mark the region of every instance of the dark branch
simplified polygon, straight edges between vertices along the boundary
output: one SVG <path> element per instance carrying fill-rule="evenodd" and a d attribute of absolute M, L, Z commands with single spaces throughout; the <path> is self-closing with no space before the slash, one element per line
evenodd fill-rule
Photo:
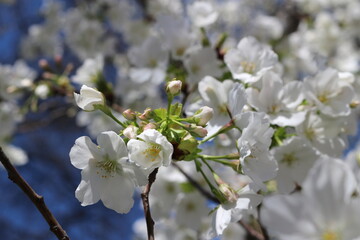
<path fill-rule="evenodd" d="M 207 191 L 197 182 L 188 174 L 177 164 L 174 162 L 172 163 L 187 179 L 202 195 L 209 200 L 210 200 L 216 203 L 220 204 L 220 201 L 209 192 Z"/>
<path fill-rule="evenodd" d="M 146 220 L 147 230 L 148 236 L 148 240 L 155 240 L 154 233 L 154 220 L 152 219 L 149 202 L 149 195 L 151 188 L 152 185 L 156 179 L 156 175 L 158 171 L 158 168 L 157 168 L 149 175 L 148 179 L 148 183 L 145 188 L 141 195 L 144 211 L 145 218 Z"/>
<path fill-rule="evenodd" d="M 209 200 L 213 201 L 214 202 L 220 204 L 220 201 L 210 193 L 207 191 L 197 182 L 188 174 L 177 164 L 174 162 L 173 161 L 173 166 L 177 168 L 187 179 L 201 194 Z M 254 237 L 259 240 L 268 240 L 267 236 L 260 232 L 255 229 L 254 227 L 247 223 L 241 220 L 238 223 L 246 230 L 248 234 Z"/>
<path fill-rule="evenodd" d="M 247 232 L 247 233 L 259 240 L 267 240 L 264 235 L 253 228 L 252 226 L 245 222 L 241 220 L 238 222 Z"/>
<path fill-rule="evenodd" d="M 10 161 L 3 151 L 0 146 L 0 161 L 8 173 L 8 178 L 20 187 L 22 190 L 30 199 L 37 208 L 47 222 L 49 226 L 51 231 L 56 235 L 59 240 L 71 240 L 68 236 L 65 231 L 50 211 L 44 202 L 44 198 L 36 193 L 32 188 L 22 177 L 11 163 Z"/>

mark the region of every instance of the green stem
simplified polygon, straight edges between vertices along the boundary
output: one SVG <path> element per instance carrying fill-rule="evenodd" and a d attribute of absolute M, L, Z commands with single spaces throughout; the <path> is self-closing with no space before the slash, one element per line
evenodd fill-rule
<path fill-rule="evenodd" d="M 198 155 L 199 158 L 208 160 L 225 159 L 239 159 L 239 153 L 233 153 L 231 154 L 218 156 L 202 155 Z"/>
<path fill-rule="evenodd" d="M 203 171 L 201 167 L 201 165 L 198 161 L 198 160 L 195 159 L 195 163 L 198 171 L 200 172 L 207 183 L 213 192 L 213 188 L 214 190 L 215 188 L 207 177 Z"/>
<path fill-rule="evenodd" d="M 126 128 L 126 125 L 117 119 L 112 113 L 109 107 L 101 105 L 99 105 L 95 107 L 100 110 L 108 116 L 113 119 L 113 120 L 124 128 Z"/>
<path fill-rule="evenodd" d="M 276 135 L 274 137 L 276 142 L 278 145 L 279 146 L 283 145 L 283 143 L 281 139 Z"/>
<path fill-rule="evenodd" d="M 172 122 L 177 124 L 182 127 L 186 129 L 190 128 L 189 127 L 182 123 L 176 120 L 172 119 L 171 120 Z"/>
<path fill-rule="evenodd" d="M 212 135 L 200 141 L 199 144 L 202 144 L 214 138 L 219 135 L 219 134 L 224 133 L 230 130 L 236 126 L 234 124 L 232 119 L 230 122 L 225 125 L 215 133 Z"/>

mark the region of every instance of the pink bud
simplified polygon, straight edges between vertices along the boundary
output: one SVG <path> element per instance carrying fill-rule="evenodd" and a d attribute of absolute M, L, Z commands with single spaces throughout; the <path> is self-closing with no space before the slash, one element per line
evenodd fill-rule
<path fill-rule="evenodd" d="M 182 86 L 182 82 L 179 80 L 173 80 L 171 81 L 167 84 L 166 91 L 170 94 L 174 96 L 180 93 Z"/>
<path fill-rule="evenodd" d="M 146 124 L 143 128 L 144 131 L 148 129 L 156 129 L 156 125 L 153 123 L 150 123 Z"/>
<path fill-rule="evenodd" d="M 147 120 L 151 119 L 151 117 L 152 109 L 150 108 L 146 108 L 143 113 L 139 116 L 139 119 L 144 121 Z"/>
<path fill-rule="evenodd" d="M 130 139 L 135 139 L 137 136 L 137 132 L 138 128 L 132 125 L 129 125 L 128 127 L 123 130 L 123 132 L 124 136 L 129 138 Z"/>
<path fill-rule="evenodd" d="M 197 135 L 202 138 L 206 136 L 207 136 L 208 132 L 206 129 L 200 126 L 196 126 L 195 128 L 191 130 L 191 131 Z"/>
<path fill-rule="evenodd" d="M 136 115 L 135 112 L 130 109 L 126 109 L 122 114 L 127 120 L 132 121 L 136 119 Z"/>

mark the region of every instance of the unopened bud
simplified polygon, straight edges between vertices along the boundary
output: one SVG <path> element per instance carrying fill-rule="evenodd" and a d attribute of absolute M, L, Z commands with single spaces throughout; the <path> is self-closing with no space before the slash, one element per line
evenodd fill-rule
<path fill-rule="evenodd" d="M 39 84 L 35 89 L 34 91 L 35 95 L 39 97 L 41 99 L 46 99 L 48 96 L 50 91 L 49 87 L 45 84 Z"/>
<path fill-rule="evenodd" d="M 190 131 L 199 137 L 203 138 L 203 137 L 207 136 L 208 132 L 206 129 L 200 126 L 197 126 Z"/>
<path fill-rule="evenodd" d="M 238 195 L 234 189 L 233 189 L 225 182 L 216 174 L 214 174 L 214 178 L 216 182 L 219 187 L 219 189 L 222 194 L 225 198 L 228 204 L 229 203 L 234 203 L 237 201 L 238 197 Z"/>
<path fill-rule="evenodd" d="M 153 123 L 150 123 L 146 124 L 143 128 L 144 131 L 150 129 L 156 129 L 156 125 Z"/>
<path fill-rule="evenodd" d="M 213 110 L 213 109 L 207 106 L 203 106 L 197 111 L 193 117 L 196 123 L 201 126 L 205 126 L 208 122 L 213 116 L 214 111 Z"/>
<path fill-rule="evenodd" d="M 137 135 L 138 128 L 132 125 L 130 125 L 124 129 L 123 132 L 124 136 L 130 139 L 134 139 L 138 136 Z"/>
<path fill-rule="evenodd" d="M 63 60 L 62 56 L 60 55 L 56 55 L 54 58 L 54 60 L 57 65 L 61 65 Z"/>
<path fill-rule="evenodd" d="M 174 96 L 179 94 L 181 90 L 182 86 L 182 82 L 179 80 L 174 80 L 170 81 L 167 85 L 166 90 L 168 94 L 169 92 L 169 94 Z"/>
<path fill-rule="evenodd" d="M 144 121 L 147 120 L 151 119 L 151 116 L 152 112 L 151 108 L 146 108 L 143 113 L 139 116 L 139 119 Z"/>
<path fill-rule="evenodd" d="M 123 114 L 124 118 L 130 121 L 132 121 L 136 119 L 136 114 L 133 110 L 129 109 L 125 109 L 127 110 L 123 111 L 122 116 Z"/>
<path fill-rule="evenodd" d="M 33 81 L 32 80 L 28 78 L 25 78 L 20 81 L 20 86 L 24 88 L 29 88 L 33 85 Z"/>
<path fill-rule="evenodd" d="M 40 68 L 42 68 L 44 70 L 49 70 L 51 69 L 49 64 L 47 60 L 46 59 L 42 59 L 38 61 L 40 62 L 38 63 Z"/>

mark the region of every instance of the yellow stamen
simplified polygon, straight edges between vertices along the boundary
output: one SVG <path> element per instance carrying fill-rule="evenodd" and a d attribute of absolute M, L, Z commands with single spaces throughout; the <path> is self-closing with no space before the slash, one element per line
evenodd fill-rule
<path fill-rule="evenodd" d="M 322 240 L 341 240 L 340 236 L 335 232 L 331 231 L 328 231 L 324 232 L 322 236 Z"/>
<path fill-rule="evenodd" d="M 110 176 L 113 176 L 114 173 L 117 173 L 122 170 L 116 160 L 114 160 L 110 159 L 108 155 L 105 155 L 104 159 L 101 161 L 96 163 L 96 167 L 101 169 L 106 173 L 101 175 L 102 178 L 106 178 Z M 100 171 L 97 171 L 97 174 L 100 174 Z"/>
<path fill-rule="evenodd" d="M 240 64 L 242 67 L 244 72 L 252 74 L 255 70 L 256 66 L 255 63 L 245 61 L 241 61 Z"/>
<path fill-rule="evenodd" d="M 283 158 L 282 158 L 281 162 L 289 166 L 293 165 L 293 163 L 297 161 L 297 157 L 296 159 L 292 153 L 289 154 L 284 154 Z"/>
<path fill-rule="evenodd" d="M 155 143 L 148 143 L 148 147 L 149 146 L 144 152 L 143 150 L 143 153 L 147 159 L 148 159 L 152 162 L 154 162 L 157 158 L 158 157 L 161 150 L 161 146 Z"/>

